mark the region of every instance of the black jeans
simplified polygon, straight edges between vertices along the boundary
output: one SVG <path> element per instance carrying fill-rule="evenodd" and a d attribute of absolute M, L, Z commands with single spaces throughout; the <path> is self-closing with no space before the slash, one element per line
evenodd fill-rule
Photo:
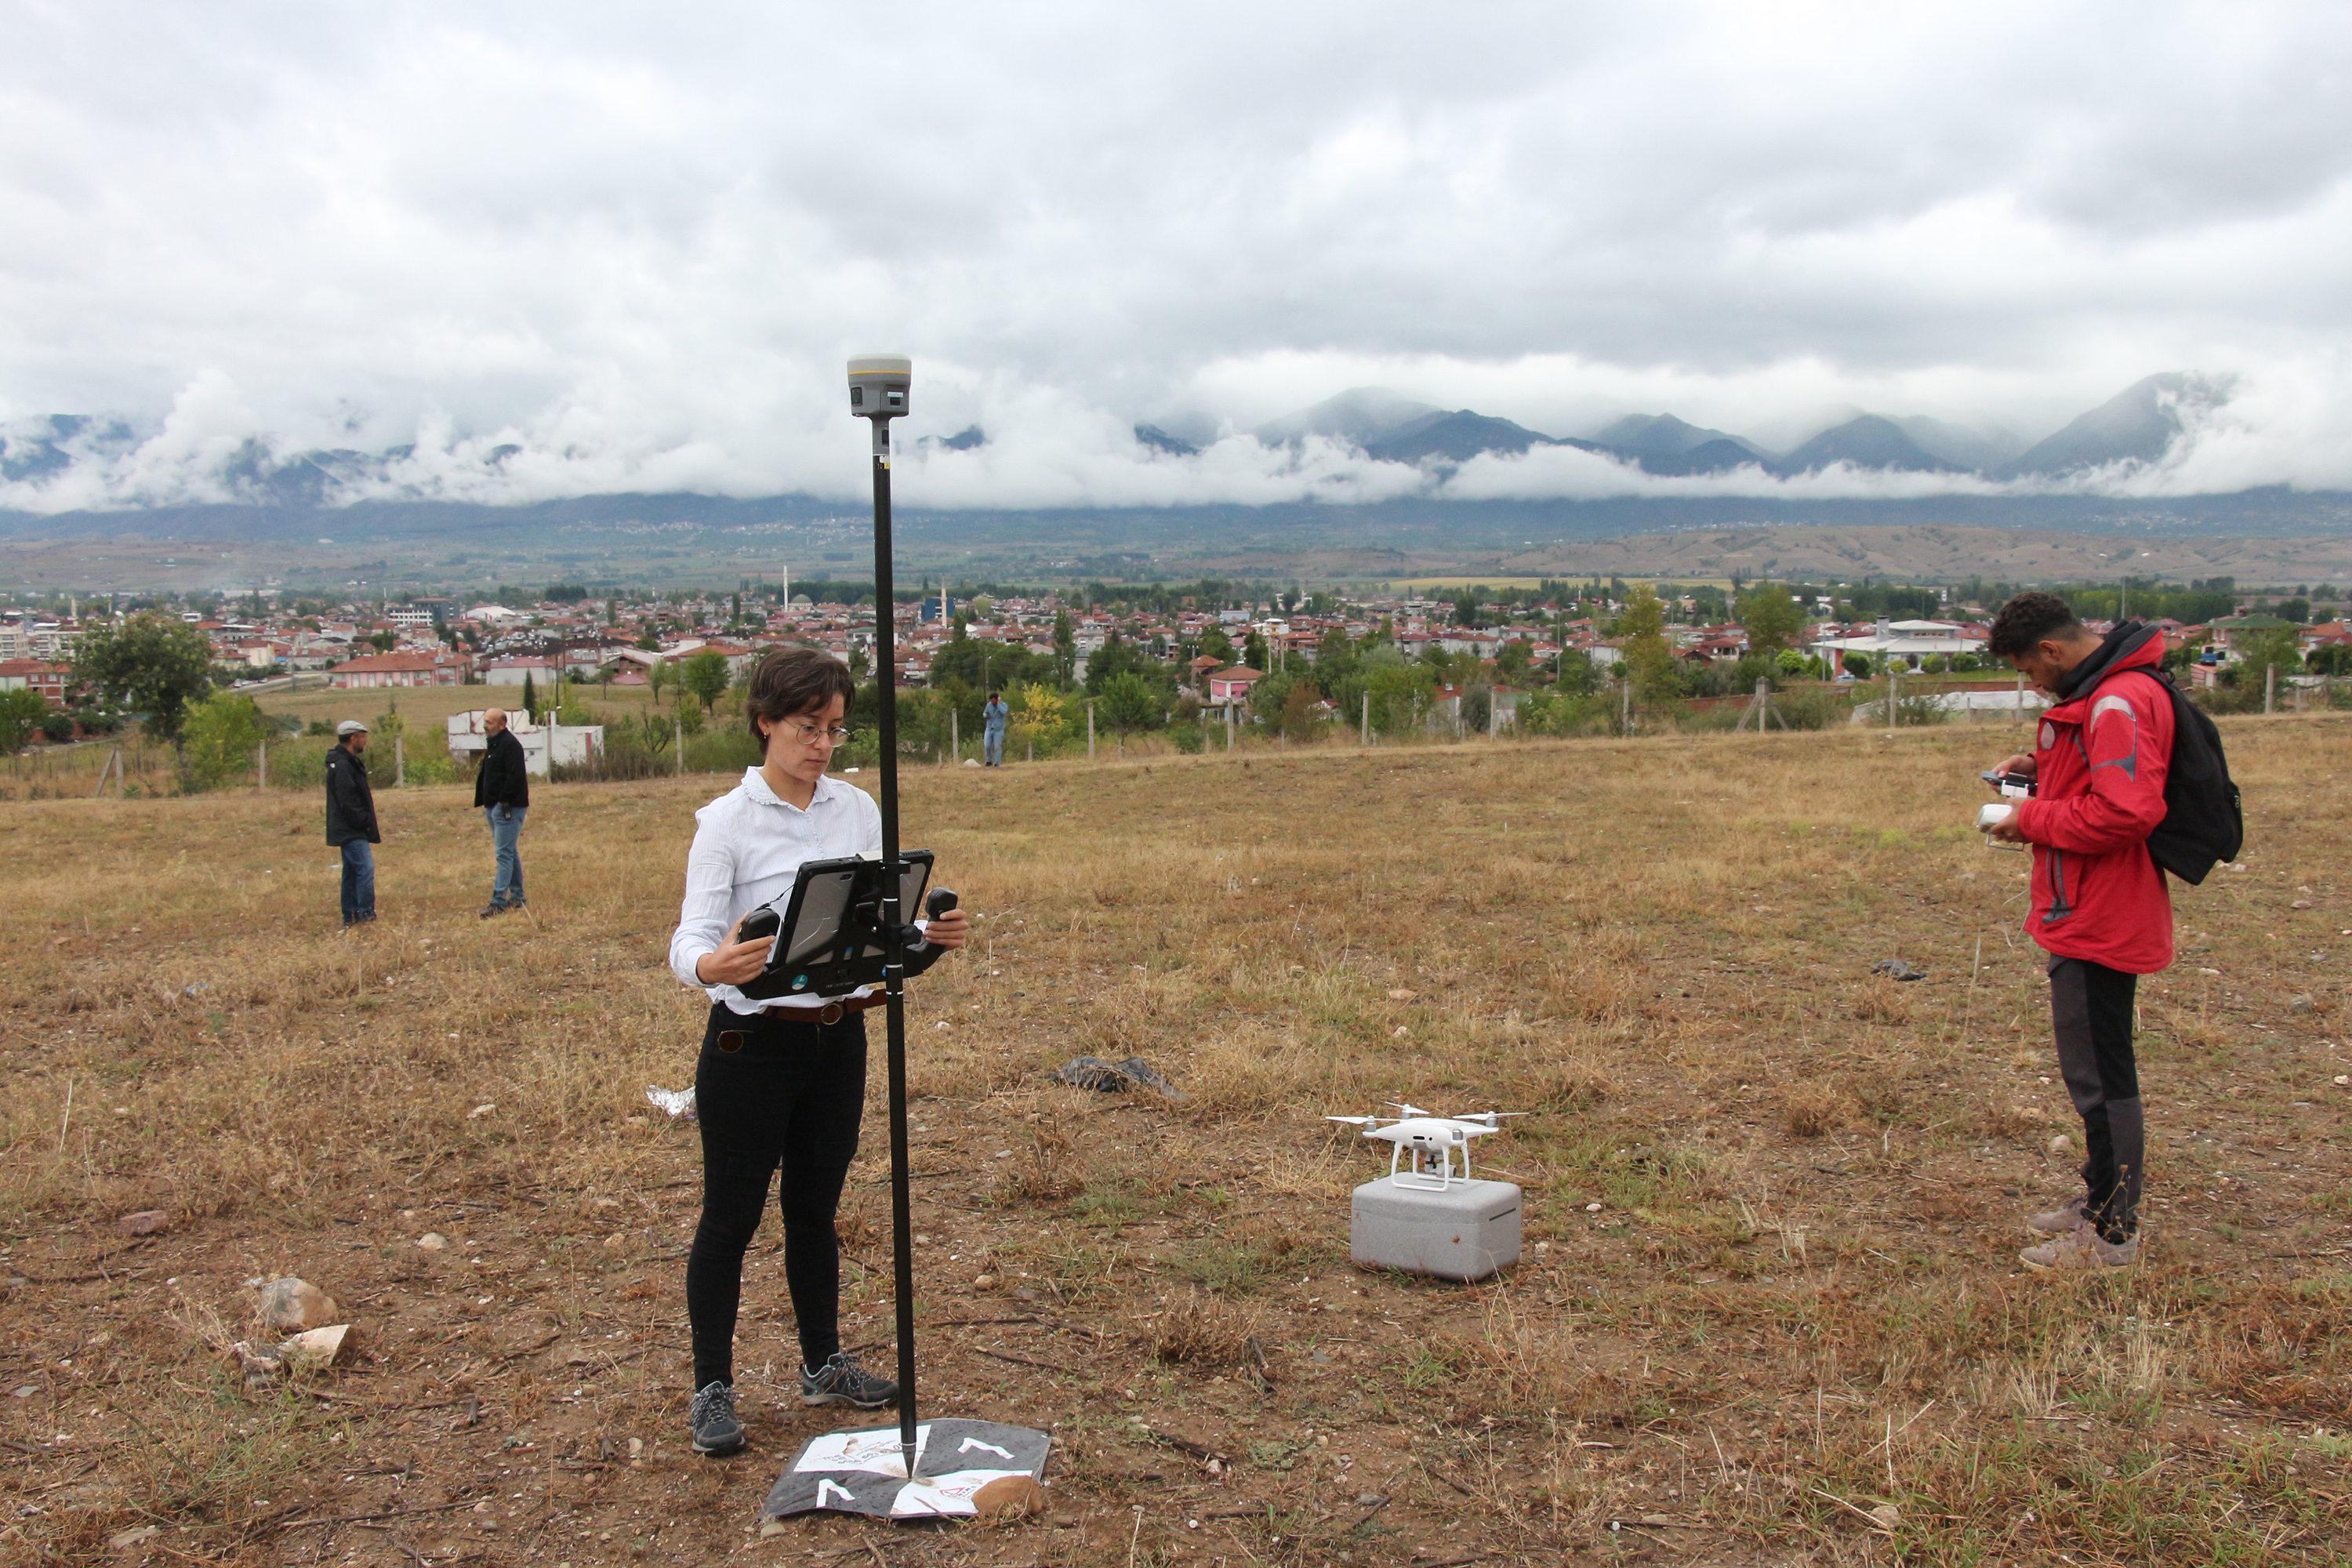
<path fill-rule="evenodd" d="M 2082 1173 L 2087 1187 L 2085 1215 L 2108 1240 L 2120 1242 L 2135 1233 L 2144 1182 L 2146 1135 L 2133 1045 L 2137 976 L 2084 960 L 2053 956 L 2049 962 L 2053 1026 L 2061 1070 L 2073 1102 L 2084 1121 L 2086 1159 Z"/>
<path fill-rule="evenodd" d="M 784 1225 L 784 1265 L 804 1363 L 816 1367 L 838 1350 L 838 1246 L 834 1220 L 848 1168 L 856 1151 L 866 1084 L 866 1038 L 861 1014 L 829 1026 L 736 1015 L 722 1005 L 712 1006 L 696 1073 L 697 1104 L 705 1165 L 702 1211 L 688 1256 L 686 1284 L 696 1387 L 733 1381 L 733 1340 L 740 1296 L 742 1259 L 762 1219 L 772 1180 L 782 1167 L 779 1204 Z"/>

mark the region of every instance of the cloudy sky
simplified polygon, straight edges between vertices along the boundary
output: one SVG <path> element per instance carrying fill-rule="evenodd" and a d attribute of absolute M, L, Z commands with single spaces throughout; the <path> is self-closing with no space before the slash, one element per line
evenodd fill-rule
<path fill-rule="evenodd" d="M 256 436 L 276 447 L 418 446 L 395 479 L 411 492 L 501 500 L 622 489 L 856 491 L 863 447 L 839 393 L 845 354 L 884 348 L 918 356 L 918 437 L 982 424 L 990 446 L 904 463 L 910 498 L 978 506 L 1359 497 L 1452 485 L 1461 493 L 1584 494 L 1670 486 L 1564 458 L 1436 479 L 1334 450 L 1268 451 L 1236 437 L 1192 460 L 1153 459 L 1129 435 L 1138 419 L 1213 438 L 1360 384 L 1580 435 L 1626 411 L 1663 411 L 1787 445 L 1853 409 L 1933 416 L 2038 437 L 2150 371 L 2192 368 L 2238 376 L 2239 396 L 2147 489 L 2351 485 L 2352 9 L 2332 4 L 1483 5 L 938 5 L 218 3 L 0 1 L 0 423 L 56 412 L 122 414 L 142 439 L 46 487 L 0 487 L 0 504 L 49 507 L 215 494 L 223 457 Z"/>

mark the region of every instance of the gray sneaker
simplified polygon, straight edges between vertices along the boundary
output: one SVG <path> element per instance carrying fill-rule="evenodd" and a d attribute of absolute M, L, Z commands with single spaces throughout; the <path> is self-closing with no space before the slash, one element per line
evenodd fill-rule
<path fill-rule="evenodd" d="M 866 1372 L 847 1352 L 835 1352 L 820 1367 L 812 1371 L 804 1368 L 802 1378 L 802 1396 L 805 1405 L 848 1404 L 861 1410 L 874 1410 L 894 1402 L 898 1394 L 898 1384 Z"/>
<path fill-rule="evenodd" d="M 2026 1222 L 2031 1230 L 2048 1236 L 2065 1236 L 2082 1225 L 2088 1194 L 2077 1194 L 2055 1210 L 2029 1216 Z"/>
<path fill-rule="evenodd" d="M 2086 1223 L 2048 1243 L 2021 1249 L 2018 1256 L 2026 1266 L 2036 1270 L 2070 1270 L 2131 1267 L 2139 1261 L 2139 1238 L 2137 1234 L 2122 1243 L 2113 1243 L 2101 1237 L 2095 1227 Z"/>
<path fill-rule="evenodd" d="M 730 1385 L 714 1380 L 696 1394 L 689 1410 L 692 1450 L 705 1456 L 722 1456 L 740 1450 L 745 1444 L 745 1432 L 735 1412 L 736 1393 Z"/>

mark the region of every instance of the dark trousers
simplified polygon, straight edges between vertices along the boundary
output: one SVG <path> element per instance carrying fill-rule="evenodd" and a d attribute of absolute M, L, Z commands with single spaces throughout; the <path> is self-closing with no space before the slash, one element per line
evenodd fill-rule
<path fill-rule="evenodd" d="M 2053 956 L 2048 963 L 2053 1026 L 2060 1067 L 2069 1095 L 2084 1123 L 2086 1157 L 2082 1173 L 2087 1187 L 2085 1215 L 2109 1241 L 2121 1241 L 2135 1233 L 2144 1179 L 2147 1138 L 2132 1042 L 2137 976 L 2084 960 Z"/>
<path fill-rule="evenodd" d="M 375 869 L 372 846 L 365 839 L 353 839 L 344 843 L 340 849 L 341 863 L 341 904 L 342 921 L 346 925 L 375 918 L 374 895 Z"/>
<path fill-rule="evenodd" d="M 733 1347 L 744 1257 L 763 1216 L 772 1181 L 782 1172 L 778 1200 L 784 1226 L 784 1268 L 804 1363 L 816 1367 L 838 1350 L 839 1262 L 835 1217 L 848 1168 L 856 1150 L 865 1094 L 866 1053 L 863 1016 L 855 1014 L 832 1026 L 739 1016 L 720 1004 L 710 1010 L 696 1075 L 697 1108 L 704 1156 L 704 1203 L 688 1260 L 686 1285 L 696 1387 L 733 1381 Z"/>

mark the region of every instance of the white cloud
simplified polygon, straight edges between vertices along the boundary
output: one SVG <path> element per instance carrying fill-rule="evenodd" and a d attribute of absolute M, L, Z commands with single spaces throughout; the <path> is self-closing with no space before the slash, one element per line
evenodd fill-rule
<path fill-rule="evenodd" d="M 621 488 L 856 493 L 864 444 L 837 392 L 845 353 L 889 347 L 919 356 L 919 435 L 983 425 L 989 447 L 906 458 L 905 488 L 939 504 L 1040 506 L 1440 494 L 1738 493 L 1909 493 L 1915 476 L 1655 480 L 1549 452 L 1438 478 L 1328 451 L 1271 453 L 1232 439 L 1181 461 L 1137 447 L 1133 420 L 1239 429 L 1355 384 L 1575 435 L 1637 408 L 1790 443 L 1841 406 L 2001 424 L 2035 437 L 2151 370 L 2239 374 L 2242 393 L 2168 464 L 2098 481 L 2130 493 L 2269 483 L 2352 485 L 2346 426 L 2352 148 L 2339 82 L 2352 60 L 2352 15 L 2329 5 L 1498 5 L 1459 15 L 1390 0 L 1272 7 L 819 7 L 283 4 L 185 11 L 91 0 L 12 11 L 0 46 L 0 416 L 120 411 L 150 437 L 42 484 L 0 488 L 0 504 L 42 508 L 219 497 L 247 437 L 278 451 L 416 444 L 392 474 L 398 492 L 512 500 Z"/>

